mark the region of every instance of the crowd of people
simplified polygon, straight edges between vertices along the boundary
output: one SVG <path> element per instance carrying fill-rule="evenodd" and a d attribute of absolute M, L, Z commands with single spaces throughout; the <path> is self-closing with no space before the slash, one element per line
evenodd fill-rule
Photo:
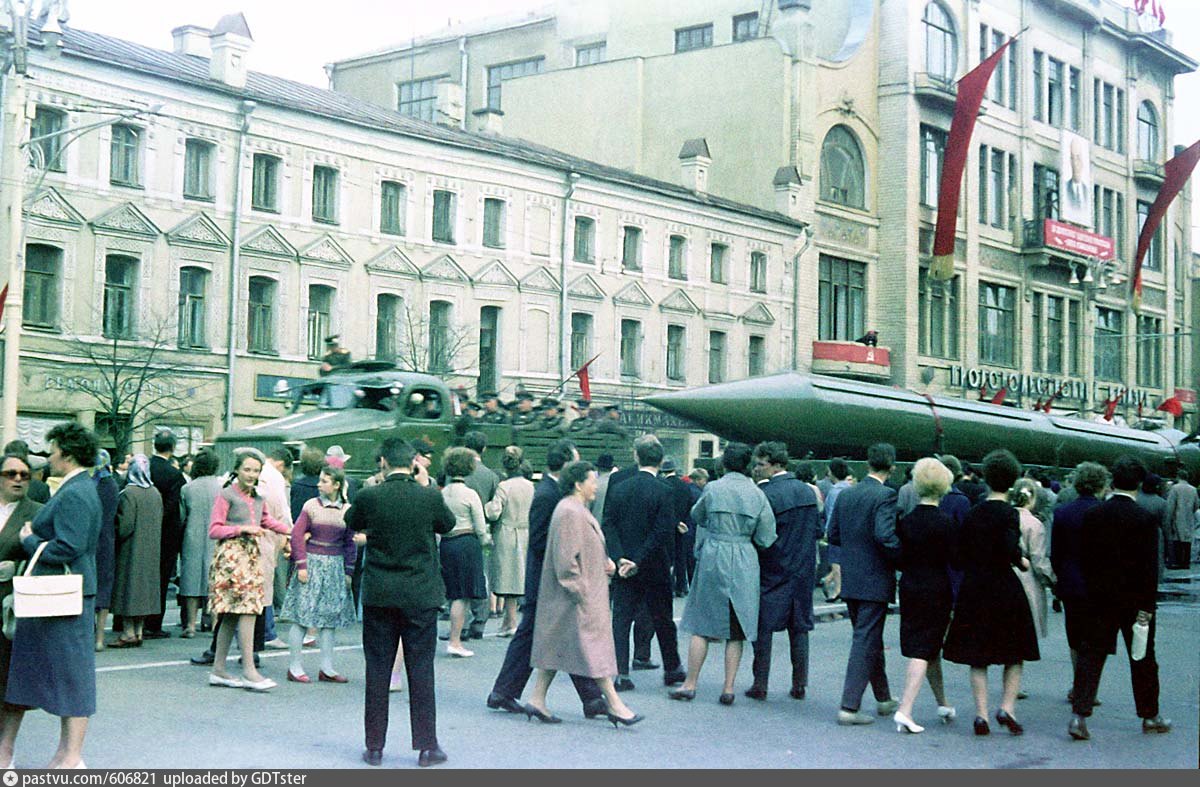
<path fill-rule="evenodd" d="M 10 764 L 23 713 L 37 707 L 62 718 L 61 741 L 49 767 L 80 768 L 88 718 L 95 713 L 95 652 L 170 636 L 163 626 L 170 582 L 176 584 L 181 638 L 211 630 L 212 646 L 192 662 L 210 666 L 208 685 L 265 693 L 278 685 L 258 671 L 258 651 L 271 646 L 290 650 L 287 681 L 308 685 L 303 648 L 319 646 L 318 682 L 346 684 L 334 663 L 336 632 L 363 622 L 365 762 L 382 763 L 391 692 L 409 690 L 412 746 L 422 767 L 447 761 L 437 739 L 435 676 L 439 615 L 448 618 L 445 656 L 465 660 L 493 616 L 508 650 L 485 705 L 553 725 L 563 720 L 548 704 L 547 692 L 558 671 L 569 674 L 587 718 L 603 717 L 619 728 L 645 720 L 621 696 L 635 689 L 631 671 L 655 671 L 650 642 L 657 639 L 667 697 L 695 701 L 710 644 L 723 643 L 722 705 L 733 705 L 745 642 L 753 647 L 752 680 L 743 695 L 758 702 L 768 698 L 773 634 L 788 632 L 791 699 L 807 698 L 815 587 L 844 602 L 852 631 L 836 723 L 851 727 L 875 722 L 861 704 L 870 685 L 878 716 L 890 716 L 898 732 L 921 733 L 916 700 L 927 681 L 942 724 L 957 718 L 941 659 L 968 666 L 976 735 L 989 735 L 991 719 L 1014 736 L 1024 732 L 1017 710 L 1024 664 L 1039 661 L 1052 607 L 1062 613 L 1072 662 L 1070 737 L 1086 740 L 1100 675 L 1121 634 L 1129 654 L 1136 707 L 1144 732 L 1168 732 L 1172 724 L 1159 713 L 1154 604 L 1162 570 L 1190 564 L 1190 544 L 1200 504 L 1184 470 L 1167 486 L 1134 457 L 1076 466 L 1062 485 L 1039 468 L 1026 473 L 1012 452 L 995 449 L 975 468 L 946 455 L 922 458 L 900 479 L 892 445 L 873 445 L 861 480 L 838 458 L 818 482 L 809 463 L 792 461 L 784 443 L 726 444 L 717 479 L 699 467 L 684 477 L 652 433 L 633 441 L 634 465 L 618 469 L 609 453 L 587 463 L 567 436 L 548 445 L 540 479 L 517 445 L 503 450 L 500 475 L 484 464 L 486 437 L 470 430 L 440 458 L 442 477 L 433 478 L 434 446 L 426 440 L 385 439 L 375 455 L 378 472 L 360 483 L 345 473 L 345 451 L 306 449 L 295 464 L 289 450 L 236 449 L 230 468 L 206 450 L 179 464 L 169 432 L 154 436 L 154 455 L 131 454 L 115 468 L 91 431 L 70 422 L 48 433 L 50 478 L 38 480 L 26 445 L 9 443 L 0 466 L 0 594 L 11 596 L 13 576 L 27 560 L 39 574 L 68 570 L 83 577 L 83 615 L 12 620 L 8 612 L 0 642 L 0 769 Z M 892 695 L 884 655 L 884 628 L 898 591 L 901 654 L 908 660 L 902 694 Z M 1001 668 L 1001 695 L 993 718 L 987 678 L 990 666 Z M 684 597 L 685 659 L 672 613 L 675 597 Z M 240 672 L 226 665 L 235 638 L 240 652 Z"/>

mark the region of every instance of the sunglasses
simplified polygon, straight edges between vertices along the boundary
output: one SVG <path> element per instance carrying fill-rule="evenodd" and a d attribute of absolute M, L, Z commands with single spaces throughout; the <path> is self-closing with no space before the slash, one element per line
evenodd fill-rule
<path fill-rule="evenodd" d="M 12 470 L 8 470 L 4 471 L 0 471 L 0 476 L 9 479 L 14 479 L 29 480 L 31 477 L 31 473 L 26 471 Z"/>

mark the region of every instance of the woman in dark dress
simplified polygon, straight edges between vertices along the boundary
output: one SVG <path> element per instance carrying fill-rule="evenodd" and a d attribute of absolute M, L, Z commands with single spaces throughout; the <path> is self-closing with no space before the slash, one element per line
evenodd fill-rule
<path fill-rule="evenodd" d="M 976 735 L 988 735 L 987 666 L 1003 664 L 1003 696 L 995 719 L 1014 735 L 1021 735 L 1024 729 L 1013 716 L 1024 661 L 1037 661 L 1040 657 L 1032 615 L 1022 586 L 1012 568 L 1029 571 L 1029 562 L 1021 555 L 1019 513 L 1006 500 L 1006 493 L 1021 475 L 1021 466 L 1011 452 L 999 450 L 988 453 L 983 462 L 984 478 L 990 490 L 988 497 L 968 513 L 961 528 L 956 554 L 964 575 L 945 645 L 945 657 L 952 662 L 970 665 L 971 682 L 977 711 L 974 727 Z"/>
<path fill-rule="evenodd" d="M 95 644 L 96 652 L 104 649 L 104 637 L 115 578 L 115 526 L 120 490 L 110 469 L 111 459 L 106 449 L 99 449 L 94 466 L 93 479 L 102 509 L 101 529 L 96 554 L 97 590 L 95 600 L 96 623 Z"/>
<path fill-rule="evenodd" d="M 920 502 L 912 512 L 899 520 L 896 531 L 901 543 L 900 568 L 902 572 L 899 587 L 901 613 L 900 636 L 902 654 L 909 659 L 904 692 L 894 720 L 898 732 L 920 733 L 925 729 L 912 720 L 913 706 L 923 680 L 926 676 L 938 705 L 938 717 L 947 724 L 956 717 L 956 709 L 948 705 L 945 697 L 940 653 L 950 619 L 953 600 L 948 568 L 952 522 L 937 506 L 949 490 L 953 479 L 951 471 L 936 458 L 923 458 L 912 469 L 913 485 Z"/>

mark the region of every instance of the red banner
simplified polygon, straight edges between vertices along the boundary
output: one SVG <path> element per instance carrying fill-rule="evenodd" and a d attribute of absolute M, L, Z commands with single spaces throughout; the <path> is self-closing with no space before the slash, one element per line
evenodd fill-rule
<path fill-rule="evenodd" d="M 1142 293 L 1142 270 L 1144 259 L 1154 235 L 1167 211 L 1168 206 L 1183 187 L 1189 178 L 1200 157 L 1200 140 L 1168 161 L 1164 165 L 1165 179 L 1141 229 L 1134 259 L 1131 287 L 1132 295 L 1132 305 L 1135 312 L 1140 309 Z"/>
<path fill-rule="evenodd" d="M 1174 393 L 1174 397 L 1183 403 L 1190 404 L 1195 404 L 1197 401 L 1197 392 L 1192 389 L 1181 389 L 1177 388 Z"/>
<path fill-rule="evenodd" d="M 1113 239 L 1078 227 L 1051 219 L 1044 219 L 1044 246 L 1084 256 L 1096 258 L 1105 261 L 1115 259 L 1115 244 Z"/>

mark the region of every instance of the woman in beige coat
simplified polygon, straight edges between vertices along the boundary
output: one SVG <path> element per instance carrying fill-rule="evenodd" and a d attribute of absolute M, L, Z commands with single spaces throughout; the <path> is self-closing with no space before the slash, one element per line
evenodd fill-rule
<path fill-rule="evenodd" d="M 485 506 L 485 516 L 494 523 L 492 532 L 493 544 L 491 555 L 491 591 L 503 600 L 504 618 L 498 637 L 510 637 L 516 632 L 518 605 L 524 591 L 526 558 L 529 532 L 529 512 L 534 494 L 534 485 L 521 473 L 522 449 L 518 446 L 508 446 L 502 462 L 508 477 L 500 483 L 493 498 Z"/>
<path fill-rule="evenodd" d="M 1045 638 L 1047 631 L 1047 607 L 1046 588 L 1054 586 L 1056 579 L 1047 551 L 1045 526 L 1033 512 L 1037 505 L 1038 483 L 1028 478 L 1018 481 L 1009 492 L 1010 503 L 1018 509 L 1020 525 L 1020 544 L 1023 555 L 1030 563 L 1030 571 L 1015 571 L 1029 601 L 1035 629 L 1038 639 Z"/>
<path fill-rule="evenodd" d="M 538 596 L 531 657 L 531 665 L 539 670 L 530 700 L 524 709 L 526 714 L 545 723 L 560 723 L 561 719 L 550 712 L 546 705 L 546 694 L 557 671 L 595 678 L 608 706 L 607 717 L 614 725 L 633 725 L 645 718 L 626 707 L 613 686 L 613 677 L 617 672 L 608 587 L 608 581 L 615 571 L 615 564 L 607 556 L 604 537 L 599 524 L 587 507 L 596 495 L 597 474 L 589 462 L 575 462 L 563 468 L 559 482 L 563 497 L 555 508 L 550 524 Z"/>

